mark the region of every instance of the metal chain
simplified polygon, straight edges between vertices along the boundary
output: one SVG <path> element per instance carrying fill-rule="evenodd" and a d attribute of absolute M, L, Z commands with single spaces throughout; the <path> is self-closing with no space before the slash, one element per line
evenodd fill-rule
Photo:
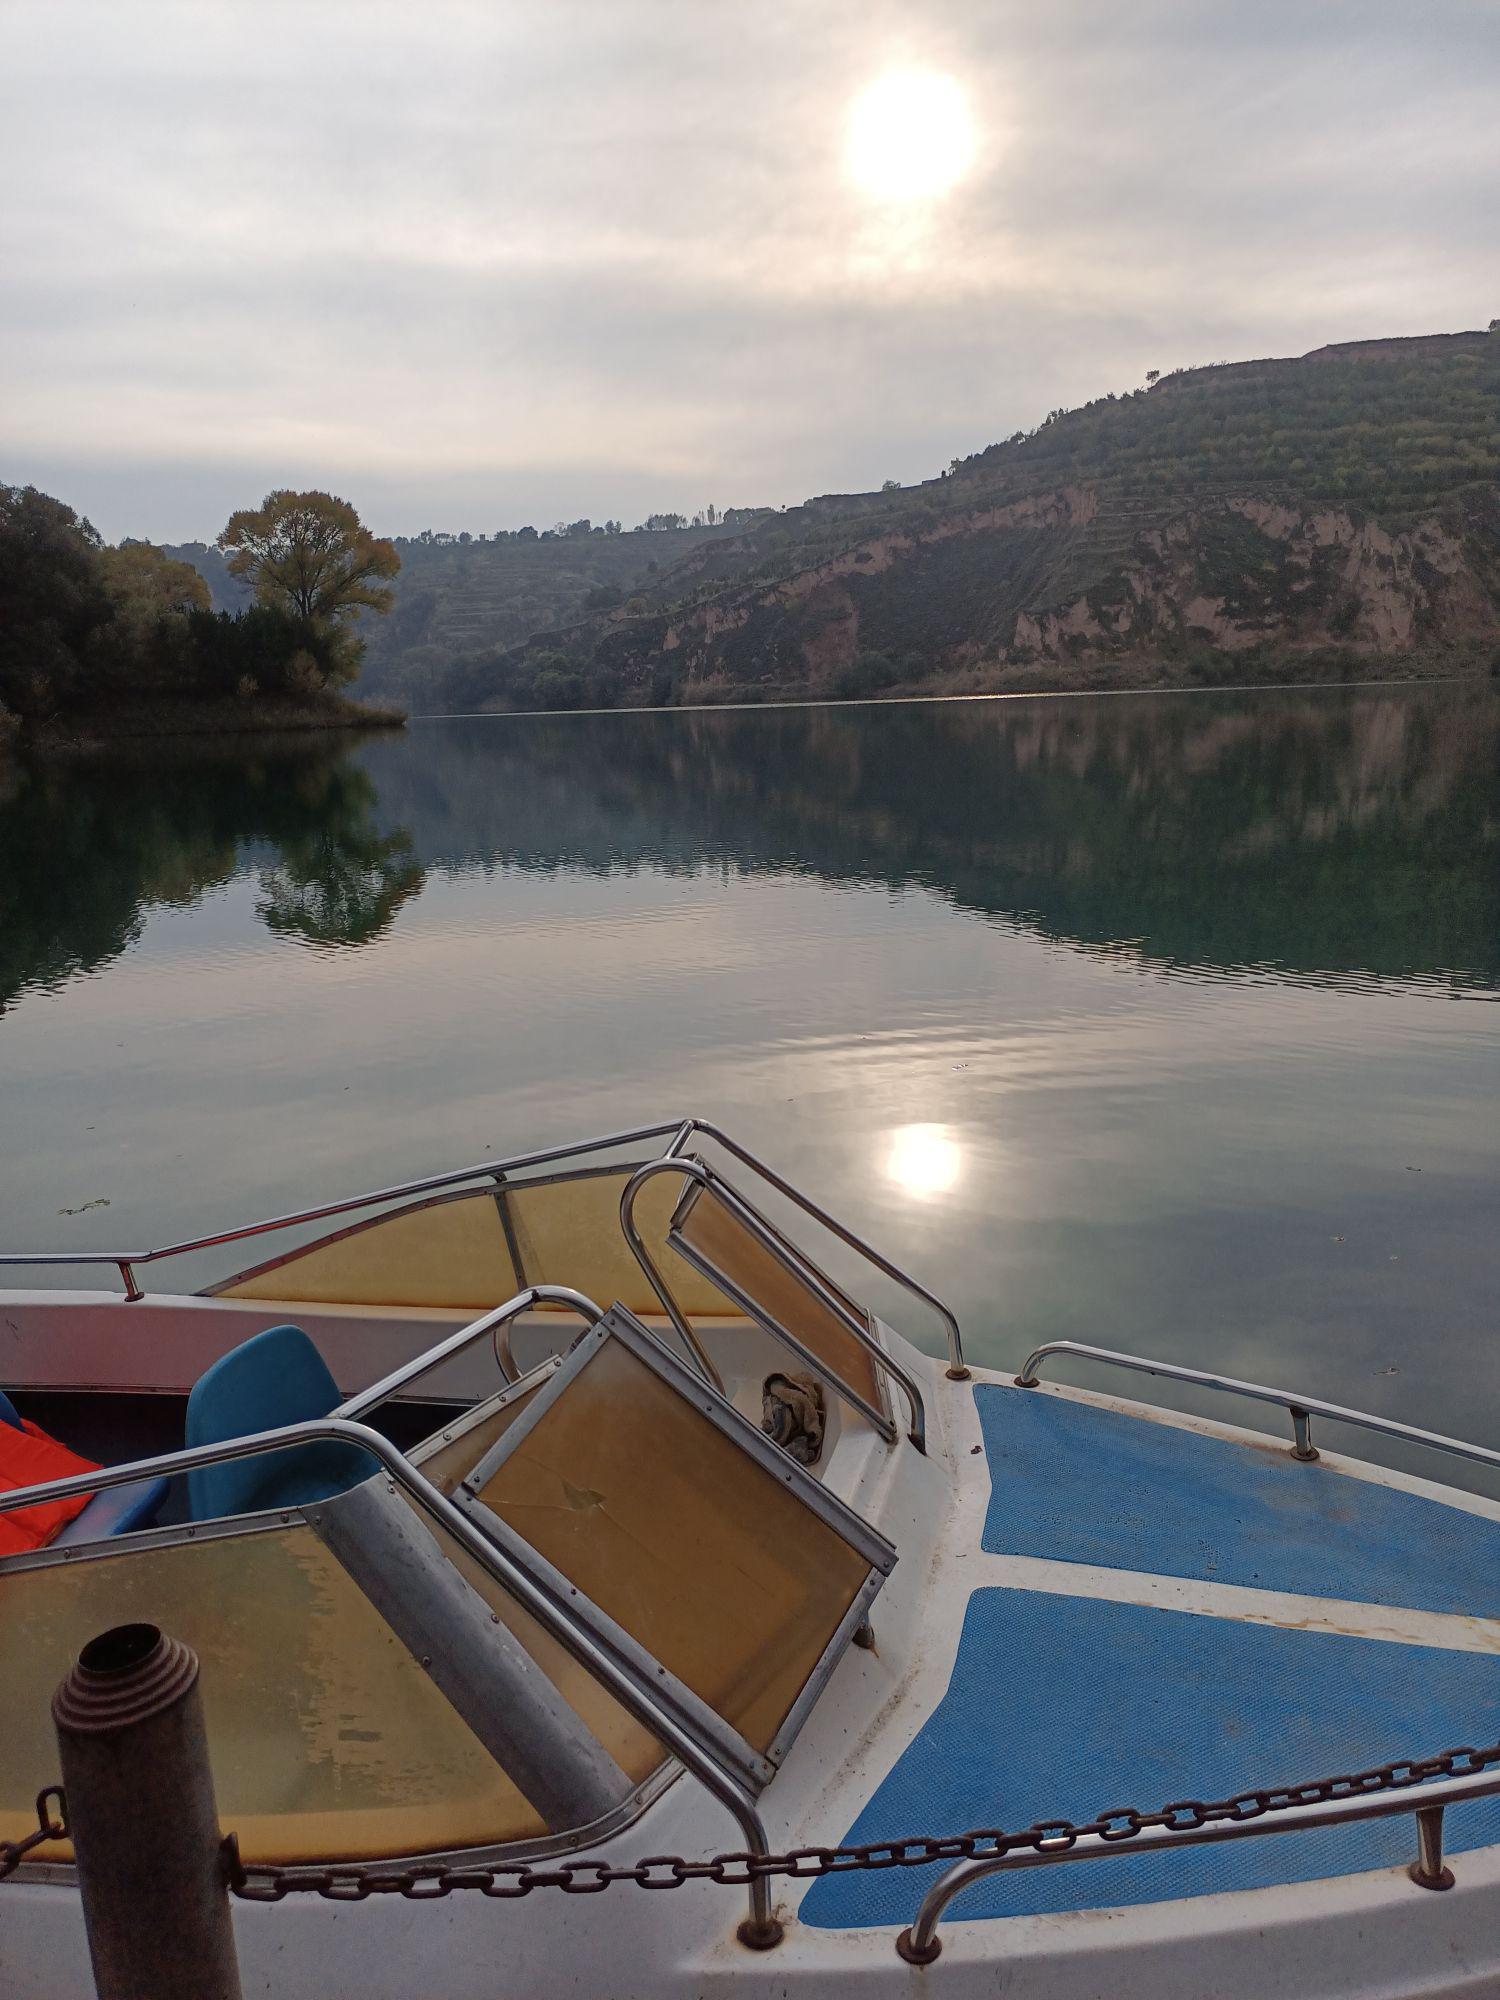
<path fill-rule="evenodd" d="M 583 1858 L 542 1867 L 522 1863 L 473 1867 L 421 1862 L 386 1870 L 364 1866 L 294 1867 L 242 1863 L 233 1834 L 225 1839 L 226 1875 L 231 1892 L 245 1901 L 278 1902 L 293 1893 L 309 1893 L 337 1902 L 358 1902 L 378 1894 L 397 1894 L 414 1901 L 441 1899 L 458 1890 L 475 1890 L 494 1899 L 520 1899 L 539 1889 L 554 1888 L 573 1895 L 600 1893 L 619 1881 L 650 1890 L 671 1889 L 696 1880 L 737 1887 L 771 1876 L 802 1879 L 999 1855 L 1027 1849 L 1043 1854 L 1066 1851 L 1087 1835 L 1122 1843 L 1153 1827 L 1185 1831 L 1228 1820 L 1245 1821 L 1300 1805 L 1332 1803 L 1416 1786 L 1435 1778 L 1475 1775 L 1500 1763 L 1499 1742 L 1481 1749 L 1463 1746 L 1426 1759 L 1399 1760 L 1359 1772 L 1286 1786 L 1249 1790 L 1219 1801 L 1179 1800 L 1148 1814 L 1133 1808 L 1112 1808 L 1087 1821 L 1045 1820 L 1023 1830 L 979 1829 L 943 1837 L 917 1836 L 838 1847 L 809 1846 L 765 1857 L 735 1851 L 696 1861 L 677 1856 L 652 1856 L 628 1866 Z M 49 1786 L 36 1797 L 37 1829 L 17 1842 L 0 1841 L 0 1881 L 11 1875 L 34 1848 L 68 1837 L 65 1796 L 60 1786 Z"/>
<path fill-rule="evenodd" d="M 65 1796 L 60 1786 L 50 1786 L 41 1791 L 36 1798 L 37 1829 L 17 1842 L 0 1840 L 0 1881 L 11 1875 L 31 1851 L 45 1843 L 68 1838 Z M 56 1802 L 56 1813 L 49 1812 L 49 1800 Z"/>
<path fill-rule="evenodd" d="M 475 1890 L 494 1899 L 520 1899 L 539 1889 L 554 1888 L 570 1894 L 596 1894 L 619 1881 L 658 1891 L 701 1880 L 736 1887 L 770 1876 L 808 1879 L 843 1873 L 925 1865 L 1024 1850 L 1053 1853 L 1072 1848 L 1085 1835 L 1123 1843 L 1151 1827 L 1187 1831 L 1225 1820 L 1244 1821 L 1299 1805 L 1329 1803 L 1415 1786 L 1434 1778 L 1477 1774 L 1500 1763 L 1500 1742 L 1482 1749 L 1460 1747 L 1426 1759 L 1400 1760 L 1363 1771 L 1293 1785 L 1247 1791 L 1219 1801 L 1179 1800 L 1151 1813 L 1117 1807 L 1084 1822 L 1044 1821 L 1023 1830 L 981 1829 L 944 1837 L 921 1836 L 836 1847 L 811 1846 L 763 1857 L 737 1851 L 694 1862 L 677 1856 L 650 1856 L 630 1866 L 585 1859 L 535 1867 L 525 1864 L 470 1867 L 421 1862 L 386 1871 L 362 1866 L 290 1867 L 241 1863 L 230 1841 L 229 1885 L 234 1894 L 248 1901 L 276 1902 L 293 1893 L 311 1893 L 333 1901 L 357 1902 L 377 1894 L 398 1894 L 415 1901 L 443 1898 L 458 1890 Z"/>

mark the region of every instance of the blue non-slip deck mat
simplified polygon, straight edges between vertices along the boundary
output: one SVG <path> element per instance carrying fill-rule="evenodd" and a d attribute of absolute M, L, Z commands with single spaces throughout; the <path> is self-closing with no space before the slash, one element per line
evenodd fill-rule
<path fill-rule="evenodd" d="M 1500 1739 L 1500 1657 L 1272 1627 L 1099 1600 L 993 1588 L 972 1595 L 949 1690 L 843 1839 L 859 1842 L 987 1827 L 1023 1828 L 1046 1818 L 1085 1819 L 1120 1806 L 1152 1811 L 1175 1799 L 1227 1797 L 1244 1789 L 1311 1780 L 1407 1756 Z M 1415 1820 L 1407 1813 L 1391 1819 L 1184 1849 L 1172 1855 L 1109 1858 L 991 1875 L 951 1907 L 947 1921 L 1118 1907 L 1310 1880 L 1405 1864 L 1416 1855 Z M 923 1867 L 834 1875 L 815 1882 L 801 1906 L 801 1920 L 824 1929 L 908 1924 L 944 1864 Z M 1448 1810 L 1444 1835 L 1449 1853 L 1500 1841 L 1500 1799 Z"/>
<path fill-rule="evenodd" d="M 1500 1616 L 1500 1523 L 1404 1492 L 1291 1459 L 1289 1451 L 1245 1445 L 1039 1393 L 986 1385 L 975 1391 L 993 1486 L 981 1545 L 990 1551 L 1447 1613 Z"/>

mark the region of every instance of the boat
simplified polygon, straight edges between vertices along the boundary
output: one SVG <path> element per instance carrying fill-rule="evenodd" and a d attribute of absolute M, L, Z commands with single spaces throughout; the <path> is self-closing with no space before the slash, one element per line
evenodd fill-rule
<path fill-rule="evenodd" d="M 94 1990 L 48 1704 L 82 1648 L 106 1631 L 148 1623 L 197 1654 L 219 1824 L 232 1838 L 233 1929 L 245 1991 L 297 1998 L 605 1994 L 628 2000 L 852 1994 L 1473 1996 L 1500 1983 L 1500 1504 L 1327 1446 L 1331 1426 L 1494 1467 L 1500 1453 L 1275 1387 L 1065 1340 L 1038 1347 L 1016 1376 L 966 1363 L 959 1323 L 940 1297 L 722 1129 L 688 1118 L 483 1163 L 148 1251 L 0 1257 L 0 1423 L 73 1455 L 82 1468 L 0 1493 L 0 1675 L 0 1986 L 62 2000 Z M 1223 1413 L 1203 1416 L 1118 1394 L 1146 1376 Z M 62 1265 L 106 1266 L 109 1289 L 60 1289 Z M 1271 1410 L 1282 1435 L 1229 1421 Z"/>

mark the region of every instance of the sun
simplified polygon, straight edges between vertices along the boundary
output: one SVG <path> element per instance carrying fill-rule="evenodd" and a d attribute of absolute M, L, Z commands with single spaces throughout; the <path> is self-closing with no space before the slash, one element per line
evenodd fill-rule
<path fill-rule="evenodd" d="M 921 70 L 896 70 L 877 78 L 852 102 L 849 118 L 846 157 L 849 174 L 867 193 L 884 202 L 911 202 L 934 199 L 950 190 L 969 170 L 975 154 L 974 130 L 963 91 L 952 76 Z"/>

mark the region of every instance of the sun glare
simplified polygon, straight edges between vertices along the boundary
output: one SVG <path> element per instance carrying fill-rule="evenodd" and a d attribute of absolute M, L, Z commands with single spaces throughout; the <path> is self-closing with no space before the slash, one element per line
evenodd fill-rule
<path fill-rule="evenodd" d="M 885 202 L 929 200 L 946 192 L 967 173 L 975 153 L 974 133 L 964 95 L 954 78 L 934 72 L 903 70 L 889 73 L 869 85 L 852 103 L 848 127 L 847 162 L 851 176 L 866 192 Z"/>
<path fill-rule="evenodd" d="M 887 1177 L 908 1194 L 921 1198 L 929 1198 L 950 1191 L 960 1178 L 962 1160 L 959 1147 L 942 1126 L 919 1124 L 899 1128 L 894 1132 L 886 1164 Z"/>

